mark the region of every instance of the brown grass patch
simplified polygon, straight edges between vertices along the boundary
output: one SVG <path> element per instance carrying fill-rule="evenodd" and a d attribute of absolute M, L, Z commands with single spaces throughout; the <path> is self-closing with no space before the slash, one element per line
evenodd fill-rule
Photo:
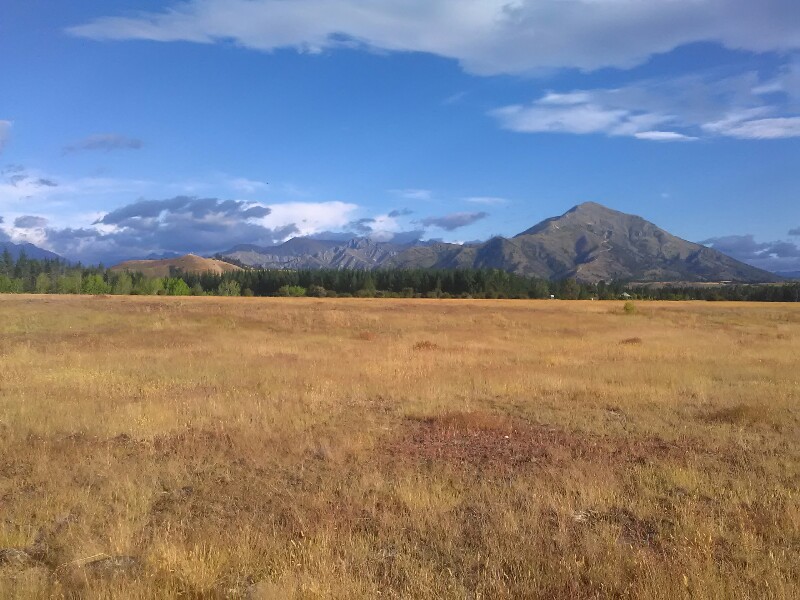
<path fill-rule="evenodd" d="M 189 598 L 266 597 L 397 598 L 656 598 L 793 598 L 799 588 L 796 485 L 800 477 L 800 304 L 648 303 L 633 321 L 609 314 L 604 302 L 353 300 L 113 297 L 99 300 L 75 296 L 0 296 L 0 598 Z M 635 335 L 646 343 L 618 346 Z"/>
<path fill-rule="evenodd" d="M 557 427 L 529 423 L 523 420 L 481 411 L 452 412 L 430 417 L 411 417 L 398 435 L 389 440 L 385 448 L 388 457 L 402 457 L 416 463 L 447 464 L 505 473 L 509 470 L 518 470 L 534 466 L 556 466 L 575 461 L 587 461 L 611 465 L 623 463 L 640 464 L 657 459 L 682 460 L 698 449 L 697 443 L 678 444 L 656 438 L 634 439 L 570 431 Z"/>
<path fill-rule="evenodd" d="M 771 421 L 769 411 L 764 407 L 760 407 L 741 403 L 732 406 L 717 408 L 704 413 L 701 418 L 707 423 L 718 424 L 745 425 L 752 425 Z"/>
<path fill-rule="evenodd" d="M 631 337 L 621 340 L 619 343 L 622 345 L 641 345 L 643 342 L 642 338 L 638 337 Z"/>

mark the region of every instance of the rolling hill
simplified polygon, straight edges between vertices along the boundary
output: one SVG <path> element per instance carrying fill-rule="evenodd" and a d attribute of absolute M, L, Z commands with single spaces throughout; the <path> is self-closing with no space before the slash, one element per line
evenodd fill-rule
<path fill-rule="evenodd" d="M 238 266 L 215 259 L 205 258 L 191 254 L 175 258 L 152 260 L 130 260 L 111 267 L 111 271 L 123 271 L 140 272 L 149 277 L 169 277 L 173 271 L 192 272 L 197 273 L 208 272 L 216 274 L 242 270 Z"/>

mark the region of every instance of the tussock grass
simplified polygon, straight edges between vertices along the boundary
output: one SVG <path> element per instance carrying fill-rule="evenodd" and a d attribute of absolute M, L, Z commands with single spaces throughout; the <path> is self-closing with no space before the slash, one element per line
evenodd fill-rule
<path fill-rule="evenodd" d="M 795 597 L 800 581 L 800 307 L 780 304 L 649 303 L 624 319 L 623 303 L 522 301 L 418 301 L 414 300 L 0 296 L 0 598 L 20 598 L 646 598 Z"/>

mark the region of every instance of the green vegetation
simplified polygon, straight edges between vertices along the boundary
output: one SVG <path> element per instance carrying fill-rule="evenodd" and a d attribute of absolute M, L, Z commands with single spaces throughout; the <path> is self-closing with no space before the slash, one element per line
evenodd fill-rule
<path fill-rule="evenodd" d="M 148 277 L 140 273 L 117 272 L 101 267 L 87 267 L 58 260 L 32 260 L 23 254 L 15 261 L 9 254 L 0 257 L 0 293 L 154 295 L 284 296 L 291 297 L 437 298 L 518 299 L 554 298 L 572 300 L 608 300 L 621 298 L 624 292 L 637 300 L 724 300 L 800 302 L 800 282 L 777 285 L 664 286 L 655 288 L 619 281 L 590 284 L 570 279 L 555 281 L 517 275 L 497 269 L 383 269 L 371 271 L 347 269 L 291 270 L 261 270 L 251 269 L 221 274 L 172 272 L 169 277 Z"/>

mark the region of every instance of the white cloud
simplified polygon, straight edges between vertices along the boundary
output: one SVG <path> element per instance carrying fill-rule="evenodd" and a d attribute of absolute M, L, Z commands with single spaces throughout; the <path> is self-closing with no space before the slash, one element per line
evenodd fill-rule
<path fill-rule="evenodd" d="M 294 224 L 299 232 L 294 235 L 310 235 L 322 231 L 342 228 L 352 221 L 352 213 L 359 209 L 356 204 L 334 201 L 328 202 L 294 202 L 266 205 L 271 209 L 271 213 L 259 221 L 263 226 L 273 229 L 279 228 Z"/>
<path fill-rule="evenodd" d="M 516 73 L 545 68 L 575 67 L 588 70 L 610 66 L 627 68 L 643 62 L 649 57 L 688 43 L 714 41 L 730 48 L 757 52 L 790 50 L 800 47 L 800 13 L 794 0 L 386 0 L 368 2 L 356 0 L 187 0 L 160 11 L 125 17 L 104 17 L 69 29 L 71 34 L 96 39 L 134 39 L 207 43 L 231 40 L 244 47 L 264 51 L 290 47 L 305 52 L 355 45 L 384 50 L 426 52 L 457 60 L 469 71 L 480 74 Z"/>
<path fill-rule="evenodd" d="M 797 63 L 790 62 L 776 79 L 763 80 L 756 71 L 722 78 L 707 73 L 662 80 L 643 80 L 619 88 L 580 90 L 563 93 L 549 92 L 530 104 L 505 106 L 489 112 L 505 128 L 512 131 L 531 133 L 603 134 L 610 136 L 630 136 L 642 140 L 665 142 L 684 142 L 710 136 L 721 136 L 754 139 L 767 139 L 800 136 L 800 117 L 795 116 L 800 98 L 800 86 L 795 86 L 793 80 Z"/>
<path fill-rule="evenodd" d="M 633 134 L 635 138 L 644 140 L 657 141 L 691 141 L 699 138 L 669 131 L 646 131 L 644 132 L 638 132 Z"/>
<path fill-rule="evenodd" d="M 800 117 L 774 118 L 758 119 L 722 125 L 714 124 L 713 130 L 723 135 L 744 139 L 772 139 L 800 137 Z"/>

